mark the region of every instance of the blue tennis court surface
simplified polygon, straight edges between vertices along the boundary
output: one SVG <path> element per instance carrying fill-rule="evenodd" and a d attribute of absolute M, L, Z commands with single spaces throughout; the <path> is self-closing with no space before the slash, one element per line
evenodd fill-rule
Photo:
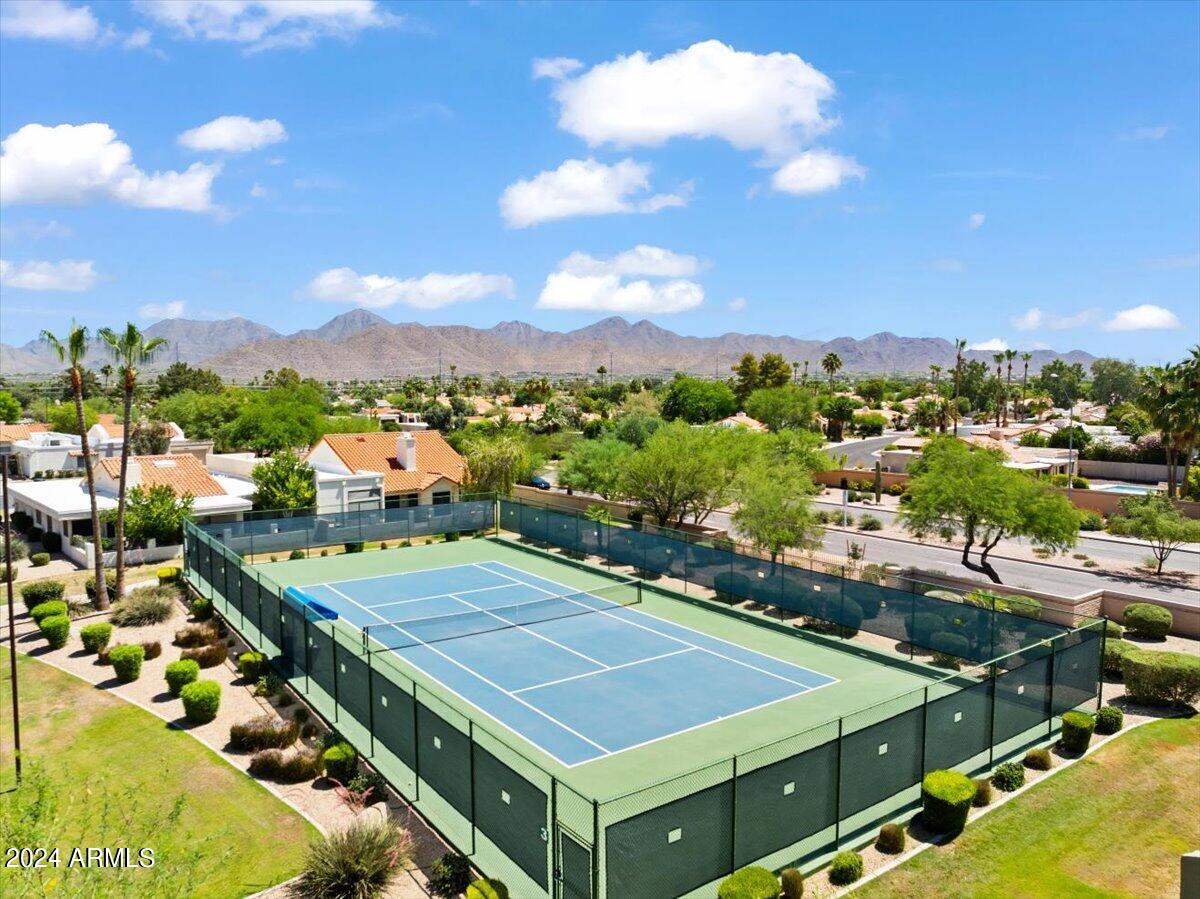
<path fill-rule="evenodd" d="M 484 562 L 300 587 L 302 594 L 368 632 L 373 649 L 386 648 L 565 765 L 577 765 L 790 698 L 833 683 L 836 679 L 642 612 L 633 607 L 638 585 L 618 583 L 585 593 L 500 562 Z"/>

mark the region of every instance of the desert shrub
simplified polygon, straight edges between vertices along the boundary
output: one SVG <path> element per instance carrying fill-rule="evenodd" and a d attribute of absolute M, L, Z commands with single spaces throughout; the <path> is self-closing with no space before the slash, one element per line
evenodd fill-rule
<path fill-rule="evenodd" d="M 1126 654 L 1139 648 L 1136 645 L 1128 641 L 1117 639 L 1107 639 L 1104 644 L 1104 650 L 1103 669 L 1105 674 L 1119 680 L 1123 675 L 1123 660 Z"/>
<path fill-rule="evenodd" d="M 360 817 L 346 827 L 330 834 L 316 836 L 309 846 L 303 873 L 289 887 L 288 894 L 296 899 L 374 899 L 385 894 L 411 857 L 410 841 L 407 835 L 393 819 Z"/>
<path fill-rule="evenodd" d="M 227 648 L 221 643 L 214 643 L 203 646 L 184 649 L 181 653 L 181 658 L 196 661 L 200 667 L 205 669 L 214 667 L 223 663 L 228 657 Z"/>
<path fill-rule="evenodd" d="M 105 571 L 105 580 L 107 588 L 107 594 L 110 601 L 115 595 L 115 585 L 116 577 L 115 572 L 109 571 Z M 96 581 L 94 575 L 85 580 L 85 593 L 91 599 L 95 600 L 97 596 Z"/>
<path fill-rule="evenodd" d="M 1104 528 L 1104 520 L 1100 513 L 1093 510 L 1083 510 L 1080 514 L 1080 519 L 1079 530 L 1085 532 L 1102 531 Z"/>
<path fill-rule="evenodd" d="M 1096 718 L 1084 711 L 1069 711 L 1062 714 L 1061 745 L 1063 750 L 1072 753 L 1082 753 L 1086 751 L 1090 743 L 1092 735 L 1096 725 Z"/>
<path fill-rule="evenodd" d="M 1136 702 L 1155 706 L 1190 705 L 1200 698 L 1200 657 L 1176 652 L 1158 652 L 1135 649 L 1125 654 L 1123 662 L 1123 675 L 1128 695 Z"/>
<path fill-rule="evenodd" d="M 990 781 L 985 778 L 974 779 L 975 789 L 975 794 L 972 801 L 973 807 L 984 807 L 988 805 L 993 801 L 994 795 L 993 787 Z"/>
<path fill-rule="evenodd" d="M 240 751 L 256 751 L 271 748 L 286 748 L 295 743 L 299 735 L 299 725 L 294 721 L 281 721 L 270 715 L 261 715 L 231 726 L 229 744 L 232 749 Z"/>
<path fill-rule="evenodd" d="M 1042 748 L 1035 748 L 1029 750 L 1024 757 L 1023 762 L 1024 766 L 1032 770 L 1041 771 L 1049 771 L 1053 766 L 1053 760 L 1049 750 Z"/>
<path fill-rule="evenodd" d="M 32 517 L 29 513 L 22 511 L 15 511 L 11 513 L 10 519 L 13 525 L 16 530 L 23 533 L 27 532 L 32 525 L 33 521 Z"/>
<path fill-rule="evenodd" d="M 343 784 L 347 783 L 356 775 L 358 768 L 358 756 L 354 748 L 348 743 L 343 741 L 324 749 L 323 756 L 325 771 L 327 775 Z"/>
<path fill-rule="evenodd" d="M 865 531 L 880 531 L 883 527 L 882 521 L 877 517 L 867 514 L 862 514 L 859 518 L 856 526 L 858 530 Z"/>
<path fill-rule="evenodd" d="M 344 544 L 344 552 L 348 554 L 355 553 L 361 553 L 364 549 L 364 543 L 360 541 L 358 542 L 349 542 Z"/>
<path fill-rule="evenodd" d="M 882 826 L 875 842 L 875 848 L 881 852 L 888 854 L 897 854 L 904 851 L 906 843 L 906 834 L 903 826 L 895 823 L 889 823 Z"/>
<path fill-rule="evenodd" d="M 238 671 L 247 681 L 256 682 L 259 676 L 265 671 L 267 664 L 266 656 L 260 652 L 248 652 L 240 655 L 238 659 Z"/>
<path fill-rule="evenodd" d="M 749 866 L 733 872 L 719 884 L 717 892 L 718 899 L 777 899 L 780 891 L 779 882 L 773 872 L 760 866 Z"/>
<path fill-rule="evenodd" d="M 144 641 L 140 644 L 144 652 L 144 656 L 145 660 L 151 660 L 160 656 L 162 652 L 161 642 L 157 641 Z"/>
<path fill-rule="evenodd" d="M 175 590 L 152 586 L 136 588 L 113 604 L 110 619 L 117 627 L 135 627 L 158 623 L 168 620 L 175 613 Z"/>
<path fill-rule="evenodd" d="M 62 535 L 56 532 L 47 532 L 43 534 L 41 543 L 48 562 L 49 554 L 59 552 L 62 545 Z"/>
<path fill-rule="evenodd" d="M 44 602 L 63 599 L 65 590 L 65 584 L 59 581 L 45 580 L 23 585 L 20 589 L 22 599 L 28 611 Z"/>
<path fill-rule="evenodd" d="M 111 648 L 108 654 L 110 663 L 113 667 L 115 675 L 123 682 L 128 683 L 138 679 L 145 656 L 145 652 L 142 646 L 137 644 L 130 645 L 118 645 Z"/>
<path fill-rule="evenodd" d="M 219 709 L 221 694 L 220 684 L 214 681 L 197 680 L 182 687 L 180 693 L 187 720 L 198 723 L 206 723 L 214 720 Z"/>
<path fill-rule="evenodd" d="M 384 777 L 375 771 L 362 769 L 345 785 L 350 790 L 365 797 L 364 804 L 369 805 L 385 800 L 387 796 L 387 783 Z"/>
<path fill-rule="evenodd" d="M 17 572 L 15 565 L 0 564 L 0 583 L 7 583 L 15 580 Z"/>
<path fill-rule="evenodd" d="M 787 868 L 782 871 L 780 876 L 781 884 L 781 896 L 785 899 L 802 899 L 804 890 L 804 880 L 801 871 L 795 868 Z"/>
<path fill-rule="evenodd" d="M 204 597 L 197 597 L 192 600 L 190 605 L 192 616 L 196 621 L 206 621 L 211 619 L 214 613 L 212 601 Z"/>
<path fill-rule="evenodd" d="M 1040 601 L 1032 597 L 1021 595 L 997 597 L 996 604 L 996 610 L 1024 617 L 1037 619 L 1041 616 L 1042 605 Z"/>
<path fill-rule="evenodd" d="M 307 723 L 311 717 L 311 712 L 306 706 L 300 705 L 292 713 L 292 719 L 300 725 Z"/>
<path fill-rule="evenodd" d="M 1105 640 L 1119 640 L 1123 638 L 1124 634 L 1124 628 L 1119 624 L 1111 619 L 1105 618 Z"/>
<path fill-rule="evenodd" d="M 470 862 L 463 856 L 457 853 L 446 853 L 437 860 L 430 870 L 428 888 L 432 895 L 439 897 L 452 897 L 464 892 L 471 880 Z"/>
<path fill-rule="evenodd" d="M 465 899 L 509 899 L 509 892 L 506 886 L 500 881 L 495 879 L 482 878 L 470 884 L 465 892 Z"/>
<path fill-rule="evenodd" d="M 190 623 L 176 631 L 173 644 L 185 648 L 209 645 L 218 641 L 219 637 L 217 630 L 211 623 Z"/>
<path fill-rule="evenodd" d="M 321 776 L 323 764 L 322 755 L 319 751 L 303 748 L 289 754 L 279 749 L 267 749 L 257 753 L 251 758 L 250 773 L 276 780 L 283 783 L 299 783 L 314 780 Z"/>
<path fill-rule="evenodd" d="M 11 557 L 13 561 L 18 561 L 25 558 L 28 554 L 28 547 L 24 540 L 15 533 L 10 536 L 10 545 Z M 0 552 L 2 552 L 3 542 L 4 524 L 0 521 Z"/>
<path fill-rule="evenodd" d="M 950 632 L 941 632 L 933 635 L 931 641 L 937 648 L 933 655 L 933 664 L 942 667 L 957 669 L 959 665 L 959 660 L 968 657 L 970 653 L 970 640 L 962 634 Z"/>
<path fill-rule="evenodd" d="M 958 833 L 964 826 L 975 792 L 975 785 L 970 778 L 959 772 L 948 770 L 935 770 L 926 774 L 922 783 L 922 824 L 935 833 Z"/>
<path fill-rule="evenodd" d="M 297 549 L 293 549 L 289 555 L 289 560 L 299 560 L 305 558 L 305 554 L 303 550 Z"/>
<path fill-rule="evenodd" d="M 85 650 L 93 653 L 97 653 L 106 646 L 111 638 L 113 629 L 112 625 L 106 622 L 98 622 L 84 626 L 80 630 L 80 637 Z"/>
<path fill-rule="evenodd" d="M 40 526 L 34 525 L 27 530 L 27 537 L 30 542 L 39 542 L 43 535 L 43 530 Z"/>
<path fill-rule="evenodd" d="M 165 671 L 165 679 L 167 683 L 169 692 L 174 696 L 179 696 L 184 686 L 197 680 L 199 675 L 200 667 L 194 660 L 178 660 L 167 664 Z"/>
<path fill-rule="evenodd" d="M 30 611 L 30 615 L 36 623 L 40 623 L 44 619 L 51 616 L 68 616 L 69 612 L 68 606 L 66 602 L 61 600 L 50 600 L 33 607 Z"/>
<path fill-rule="evenodd" d="M 171 566 L 157 568 L 156 575 L 160 586 L 177 584 L 182 578 L 182 568 Z"/>
<path fill-rule="evenodd" d="M 50 554 L 46 552 L 39 552 L 30 556 L 30 562 L 32 567 L 43 567 L 49 564 L 50 560 Z"/>
<path fill-rule="evenodd" d="M 1095 733 L 1102 735 L 1111 735 L 1120 731 L 1123 726 L 1123 710 L 1118 707 L 1109 705 L 1101 708 L 1096 715 Z"/>
<path fill-rule="evenodd" d="M 53 615 L 42 618 L 38 623 L 40 632 L 52 649 L 59 649 L 66 645 L 70 631 L 70 618 L 65 614 Z"/>
<path fill-rule="evenodd" d="M 1025 784 L 1025 773 L 1022 764 L 1015 762 L 1005 762 L 998 766 L 992 776 L 991 781 L 995 787 L 1005 792 L 1013 792 Z"/>
<path fill-rule="evenodd" d="M 863 873 L 863 859 L 859 853 L 851 851 L 845 851 L 837 853 L 829 868 L 828 875 L 831 883 L 838 886 L 848 885 L 859 879 Z"/>
<path fill-rule="evenodd" d="M 1168 609 L 1149 603 L 1132 603 L 1124 609 L 1124 626 L 1141 637 L 1158 638 L 1165 637 L 1171 630 L 1173 623 L 1173 615 Z"/>
<path fill-rule="evenodd" d="M 255 695 L 266 697 L 273 697 L 283 693 L 285 687 L 285 683 L 279 676 L 272 672 L 259 677 L 254 690 Z"/>

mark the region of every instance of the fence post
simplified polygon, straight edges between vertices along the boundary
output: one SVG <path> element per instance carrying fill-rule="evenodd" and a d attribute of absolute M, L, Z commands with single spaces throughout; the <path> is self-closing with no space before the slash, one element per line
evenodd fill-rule
<path fill-rule="evenodd" d="M 989 761 L 988 765 L 989 771 L 994 765 L 995 735 L 995 716 L 998 699 L 998 689 L 997 664 L 993 663 L 989 665 L 990 678 L 992 686 L 991 693 L 991 704 L 989 716 Z"/>
<path fill-rule="evenodd" d="M 1055 659 L 1056 658 L 1055 643 L 1056 638 L 1052 638 L 1050 642 L 1051 651 L 1048 669 L 1049 693 L 1048 693 L 1046 710 L 1047 718 L 1047 738 L 1053 733 L 1054 705 Z"/>
<path fill-rule="evenodd" d="M 841 796 L 842 743 L 843 739 L 844 717 L 838 717 L 838 736 L 835 775 L 836 788 L 835 793 L 835 853 L 840 845 L 840 834 L 841 812 L 840 808 Z"/>
<path fill-rule="evenodd" d="M 910 594 L 910 612 L 908 632 L 908 641 L 910 660 L 914 658 L 914 645 L 915 615 L 915 592 Z"/>
<path fill-rule="evenodd" d="M 561 890 L 559 886 L 561 879 L 561 874 L 559 856 L 559 844 L 557 822 L 557 780 L 552 774 L 551 778 L 550 803 L 550 816 L 548 833 L 550 846 L 549 860 L 550 864 L 550 884 L 552 896 L 561 895 Z"/>
<path fill-rule="evenodd" d="M 922 778 L 927 770 L 928 722 L 928 709 L 929 699 L 928 694 L 929 688 L 927 684 L 923 690 L 923 702 L 921 760 L 922 763 L 921 768 Z"/>
<path fill-rule="evenodd" d="M 475 742 L 473 734 L 473 721 L 468 717 L 469 767 L 470 811 L 471 833 L 471 856 L 475 855 L 477 850 L 476 843 L 476 821 L 475 792 Z"/>
<path fill-rule="evenodd" d="M 305 680 L 305 694 L 309 694 L 311 687 L 311 678 L 310 674 L 311 666 L 310 640 L 309 633 L 309 623 L 307 611 L 302 607 L 300 610 L 303 624 L 302 635 L 304 646 Z"/>
<path fill-rule="evenodd" d="M 418 704 L 418 684 L 410 679 L 412 687 L 413 711 L 413 718 L 412 722 L 413 730 L 414 758 L 414 803 L 420 801 L 420 746 Z"/>
<path fill-rule="evenodd" d="M 370 651 L 365 652 L 367 669 L 368 703 L 368 729 L 370 745 L 370 758 L 373 759 L 376 752 L 375 748 L 374 723 L 374 702 L 373 667 Z"/>
<path fill-rule="evenodd" d="M 600 863 L 601 835 L 599 821 L 599 801 L 594 799 L 592 803 L 593 807 L 593 840 L 592 863 L 592 899 L 600 899 Z"/>
<path fill-rule="evenodd" d="M 737 829 L 737 788 L 738 774 L 737 757 L 735 754 L 732 758 L 732 776 L 731 829 L 730 858 L 730 866 L 729 871 L 731 875 L 737 869 L 737 843 L 736 839 Z"/>
<path fill-rule="evenodd" d="M 331 626 L 331 630 L 330 635 L 331 639 L 334 700 L 333 707 L 335 724 L 339 722 L 339 707 L 340 703 L 339 680 L 339 669 L 340 665 L 338 657 L 338 645 L 336 637 Z"/>
<path fill-rule="evenodd" d="M 1104 666 L 1106 647 L 1107 625 L 1107 617 L 1104 620 L 1104 626 L 1101 631 L 1098 666 L 1097 712 L 1101 709 L 1103 702 L 1104 676 Z"/>

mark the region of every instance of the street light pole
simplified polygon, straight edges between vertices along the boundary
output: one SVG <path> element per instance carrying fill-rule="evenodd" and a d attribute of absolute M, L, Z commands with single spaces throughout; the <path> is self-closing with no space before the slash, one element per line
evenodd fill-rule
<path fill-rule="evenodd" d="M 4 520 L 4 540 L 5 578 L 7 597 L 8 629 L 13 719 L 14 752 L 16 777 L 19 783 L 22 775 L 22 767 L 19 712 L 19 695 L 15 635 L 13 583 L 11 540 L 12 523 L 9 508 L 8 478 L 9 454 L 0 454 L 0 474 L 2 505 Z"/>

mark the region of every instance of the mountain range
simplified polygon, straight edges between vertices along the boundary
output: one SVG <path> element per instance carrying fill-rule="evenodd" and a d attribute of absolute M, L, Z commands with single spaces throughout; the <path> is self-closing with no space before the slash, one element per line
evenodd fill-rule
<path fill-rule="evenodd" d="M 392 323 L 370 311 L 358 309 L 337 316 L 320 327 L 283 335 L 271 328 L 240 317 L 217 321 L 174 319 L 160 321 L 144 330 L 147 335 L 166 337 L 171 347 L 150 368 L 161 368 L 176 360 L 209 367 L 228 379 L 246 380 L 288 365 L 304 375 L 327 380 L 431 375 L 454 366 L 460 374 L 593 374 L 601 364 L 617 375 L 665 375 L 678 371 L 723 377 L 744 353 L 780 353 L 790 362 L 809 363 L 810 373 L 820 375 L 819 360 L 828 352 L 838 353 L 846 373 L 925 373 L 933 363 L 948 371 L 955 361 L 954 345 L 946 339 L 903 337 L 885 331 L 862 339 L 842 337 L 826 342 L 782 336 L 730 332 L 714 337 L 683 336 L 644 320 L 633 323 L 615 315 L 571 332 L 548 331 L 522 321 L 507 321 L 485 329 L 456 325 L 429 326 L 416 323 Z M 33 341 L 19 347 L 0 344 L 0 373 L 11 376 L 53 372 L 62 368 L 44 344 Z M 1035 350 L 1029 367 L 1035 372 L 1054 358 L 1089 366 L 1094 357 L 1083 351 Z M 97 368 L 108 359 L 98 346 L 93 346 L 86 364 Z M 993 353 L 971 351 L 966 356 L 990 362 Z"/>

